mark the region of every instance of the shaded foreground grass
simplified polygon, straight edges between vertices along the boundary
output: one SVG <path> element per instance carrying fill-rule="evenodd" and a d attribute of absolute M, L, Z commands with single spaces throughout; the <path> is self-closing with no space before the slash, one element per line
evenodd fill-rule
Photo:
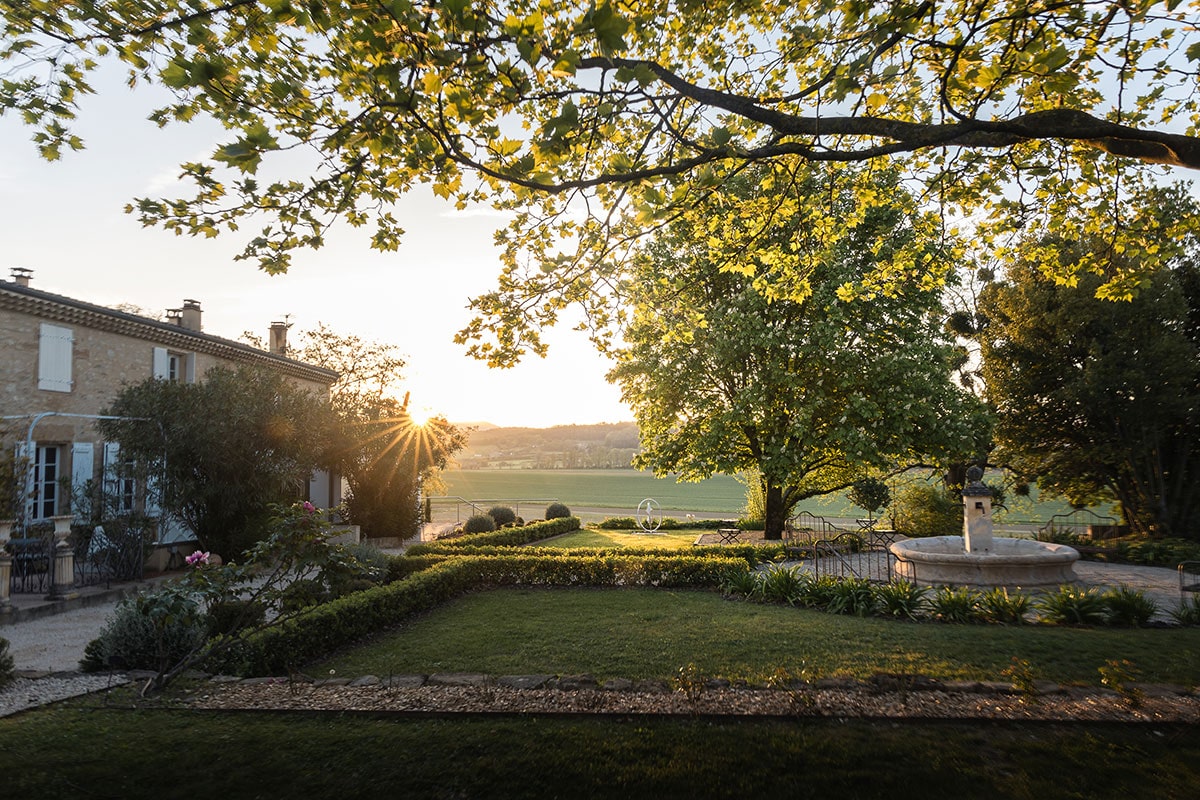
<path fill-rule="evenodd" d="M 80 703 L 0 720 L 0 769 L 7 796 L 29 800 L 54 797 L 172 798 L 245 797 L 441 797 L 688 798 L 692 797 L 881 798 L 1191 798 L 1200 782 L 1200 737 L 1194 727 L 1159 726 L 918 723 L 822 720 L 713 722 L 704 720 L 515 718 L 418 719 L 347 714 L 284 714 L 102 709 L 96 697 Z"/>
<path fill-rule="evenodd" d="M 1062 626 L 978 626 L 910 623 L 873 618 L 861 619 L 787 607 L 730 601 L 712 592 L 629 589 L 500 589 L 470 594 L 409 622 L 403 628 L 311 667 L 310 674 L 323 675 L 333 668 L 339 676 L 448 672 L 480 672 L 490 674 L 591 674 L 597 677 L 670 678 L 690 662 L 704 675 L 763 682 L 779 671 L 811 678 L 839 675 L 866 677 L 879 672 L 928 675 L 943 680 L 1003 680 L 1001 673 L 1016 657 L 1030 662 L 1035 677 L 1060 683 L 1099 685 L 1099 668 L 1111 660 L 1129 660 L 1141 681 L 1200 685 L 1200 628 L 1138 629 L 1071 628 Z"/>

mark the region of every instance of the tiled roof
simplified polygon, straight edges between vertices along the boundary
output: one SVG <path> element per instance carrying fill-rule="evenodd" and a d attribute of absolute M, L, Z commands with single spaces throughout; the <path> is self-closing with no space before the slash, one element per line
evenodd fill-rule
<path fill-rule="evenodd" d="M 0 280 L 0 308 L 27 313 L 46 320 L 78 325 L 92 329 L 116 333 L 183 350 L 208 354 L 233 361 L 270 368 L 294 377 L 331 384 L 338 378 L 337 372 L 258 349 L 249 345 L 189 329 L 173 323 L 155 320 L 9 282 Z"/>

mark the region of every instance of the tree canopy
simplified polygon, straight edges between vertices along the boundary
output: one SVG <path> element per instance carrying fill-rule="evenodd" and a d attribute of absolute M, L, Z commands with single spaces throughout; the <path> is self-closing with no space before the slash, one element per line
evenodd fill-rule
<path fill-rule="evenodd" d="M 97 424 L 106 439 L 119 442 L 123 456 L 132 460 L 143 480 L 155 487 L 161 507 L 184 522 L 196 534 L 202 548 L 212 550 L 228 560 L 236 559 L 262 536 L 272 505 L 299 499 L 312 472 L 335 465 L 338 442 L 338 427 L 325 397 L 311 394 L 277 373 L 246 367 L 235 369 L 216 367 L 209 369 L 200 383 L 183 383 L 154 379 L 126 387 L 104 413 L 122 418 L 100 420 Z"/>
<path fill-rule="evenodd" d="M 1003 281 L 988 286 L 980 297 L 982 372 L 988 401 L 995 409 L 996 462 L 1010 465 L 1025 479 L 1036 479 L 1039 487 L 1080 504 L 1102 499 L 1118 499 L 1126 521 L 1138 532 L 1195 537 L 1200 513 L 1200 269 L 1200 250 L 1195 239 L 1184 243 L 1190 256 L 1157 263 L 1138 296 L 1128 303 L 1107 303 L 1093 296 L 1099 276 L 1084 276 L 1076 287 L 1056 285 L 1030 264 L 1010 266 Z M 1089 245 L 1047 235 L 1030 246 L 1057 251 L 1064 260 L 1080 258 Z M 1158 207 L 1166 217 L 1193 203 L 1160 195 Z"/>
<path fill-rule="evenodd" d="M 195 190 L 191 198 L 140 198 L 130 207 L 144 222 L 205 237 L 239 228 L 256 215 L 266 218 L 241 255 L 269 271 L 285 271 L 296 247 L 319 247 L 334 220 L 374 227 L 372 246 L 393 250 L 403 230 L 389 209 L 401 195 L 420 183 L 461 206 L 489 201 L 511 210 L 511 225 L 500 235 L 507 261 L 496 290 L 475 299 L 478 317 L 459 335 L 477 355 L 499 365 L 545 348 L 537 333 L 571 303 L 583 303 L 595 328 L 609 324 L 606 285 L 641 235 L 700 202 L 745 164 L 789 158 L 835 163 L 887 158 L 921 182 L 920 202 L 938 207 L 952 225 L 968 219 L 975 237 L 991 240 L 1051 219 L 1062 232 L 1101 237 L 1107 245 L 1068 267 L 1047 258 L 1038 266 L 1068 281 L 1079 272 L 1104 273 L 1099 293 L 1128 298 L 1138 284 L 1137 257 L 1114 269 L 1114 254 L 1146 254 L 1170 245 L 1148 239 L 1137 191 L 1171 168 L 1200 168 L 1200 35 L 1197 0 L 1007 0 L 783 2 L 779 0 L 551 3 L 540 0 L 371 0 L 354 3 L 288 0 L 164 0 L 157 2 L 2 0 L 0 110 L 19 113 L 46 159 L 83 144 L 70 126 L 96 66 L 113 57 L 127 65 L 130 83 L 155 82 L 177 96 L 151 116 L 163 125 L 209 115 L 228 127 L 231 136 L 205 161 L 182 165 Z M 883 264 L 882 279 L 906 280 Z M 879 202 L 864 185 L 860 204 Z"/>
<path fill-rule="evenodd" d="M 825 221 L 793 215 L 762 216 L 757 212 L 765 175 L 746 176 L 739 190 L 712 196 L 703 209 L 660 230 L 639 258 L 625 294 L 637 301 L 610 379 L 617 381 L 640 426 L 643 449 L 634 464 L 694 481 L 718 473 L 753 472 L 762 481 L 767 538 L 780 538 L 787 515 L 798 500 L 848 487 L 874 469 L 889 469 L 924 458 L 948 459 L 969 454 L 974 446 L 976 400 L 951 380 L 953 350 L 942 333 L 944 315 L 936 278 L 945 268 L 937 239 L 924 238 L 922 218 L 908 216 L 895 176 L 876 172 L 873 179 L 898 202 L 892 208 L 876 207 L 860 219 L 853 214 L 855 181 L 800 167 L 790 175 L 779 170 L 771 182 L 782 197 L 820 193 L 832 200 L 835 218 L 858 221 L 828 239 L 820 231 Z M 768 298 L 755 286 L 760 270 L 791 246 L 809 266 L 808 299 Z M 845 297 L 843 289 L 870 274 L 877 260 L 888 258 L 905 251 L 917 266 L 910 281 L 888 287 L 867 304 Z M 763 247 L 735 254 L 714 246 L 692 222 L 707 219 L 737 219 L 757 227 Z"/>

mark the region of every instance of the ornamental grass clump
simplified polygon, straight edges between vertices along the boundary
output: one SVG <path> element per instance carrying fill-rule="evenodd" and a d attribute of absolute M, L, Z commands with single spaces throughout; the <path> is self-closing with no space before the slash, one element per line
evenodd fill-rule
<path fill-rule="evenodd" d="M 1082 588 L 1069 585 L 1062 585 L 1056 590 L 1042 596 L 1035 604 L 1044 621 L 1062 624 L 1098 625 L 1105 623 L 1108 613 L 1107 602 L 1101 593 L 1091 588 Z"/>
<path fill-rule="evenodd" d="M 1177 624 L 1185 626 L 1195 626 L 1200 625 L 1200 595 L 1193 595 L 1187 599 L 1181 600 L 1179 606 L 1169 612 L 1171 617 Z"/>
<path fill-rule="evenodd" d="M 839 581 L 832 590 L 825 608 L 830 613 L 850 615 L 864 617 L 871 615 L 876 607 L 877 599 L 873 584 L 865 578 L 848 578 Z"/>
<path fill-rule="evenodd" d="M 758 592 L 763 601 L 784 603 L 795 605 L 806 592 L 809 581 L 808 576 L 797 567 L 773 567 L 762 573 L 759 581 Z"/>
<path fill-rule="evenodd" d="M 1005 587 L 995 587 L 980 594 L 978 600 L 978 612 L 981 619 L 987 622 L 997 624 L 1021 624 L 1025 622 L 1025 618 L 1032 608 L 1032 602 L 1028 595 L 1017 593 L 1010 594 Z"/>
<path fill-rule="evenodd" d="M 979 602 L 980 591 L 968 587 L 941 586 L 928 598 L 933 618 L 941 622 L 961 624 L 980 622 Z"/>
<path fill-rule="evenodd" d="M 920 586 L 905 579 L 877 586 L 875 590 L 876 598 L 876 612 L 884 616 L 916 620 L 923 616 L 928 606 L 929 586 Z"/>
<path fill-rule="evenodd" d="M 722 586 L 722 591 L 726 597 L 741 597 L 749 599 L 757 599 L 760 594 L 761 577 L 759 572 L 747 571 L 732 572 L 726 579 Z"/>
<path fill-rule="evenodd" d="M 1141 627 L 1147 625 L 1159 609 L 1158 604 L 1147 596 L 1143 591 L 1129 588 L 1123 585 L 1104 592 L 1102 596 L 1106 609 L 1105 624 L 1122 627 Z"/>

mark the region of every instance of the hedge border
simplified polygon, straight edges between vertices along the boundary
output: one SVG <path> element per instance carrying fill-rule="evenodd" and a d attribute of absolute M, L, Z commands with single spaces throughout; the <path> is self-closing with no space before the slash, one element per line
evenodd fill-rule
<path fill-rule="evenodd" d="M 751 566 L 743 559 L 671 555 L 636 556 L 626 555 L 551 557 L 527 554 L 426 557 L 412 565 L 425 567 L 396 582 L 356 593 L 325 603 L 298 617 L 248 636 L 210 668 L 243 676 L 291 674 L 311 662 L 452 599 L 481 588 L 504 586 L 590 587 L 653 586 L 667 588 L 720 589 L 735 573 L 748 572 Z"/>

